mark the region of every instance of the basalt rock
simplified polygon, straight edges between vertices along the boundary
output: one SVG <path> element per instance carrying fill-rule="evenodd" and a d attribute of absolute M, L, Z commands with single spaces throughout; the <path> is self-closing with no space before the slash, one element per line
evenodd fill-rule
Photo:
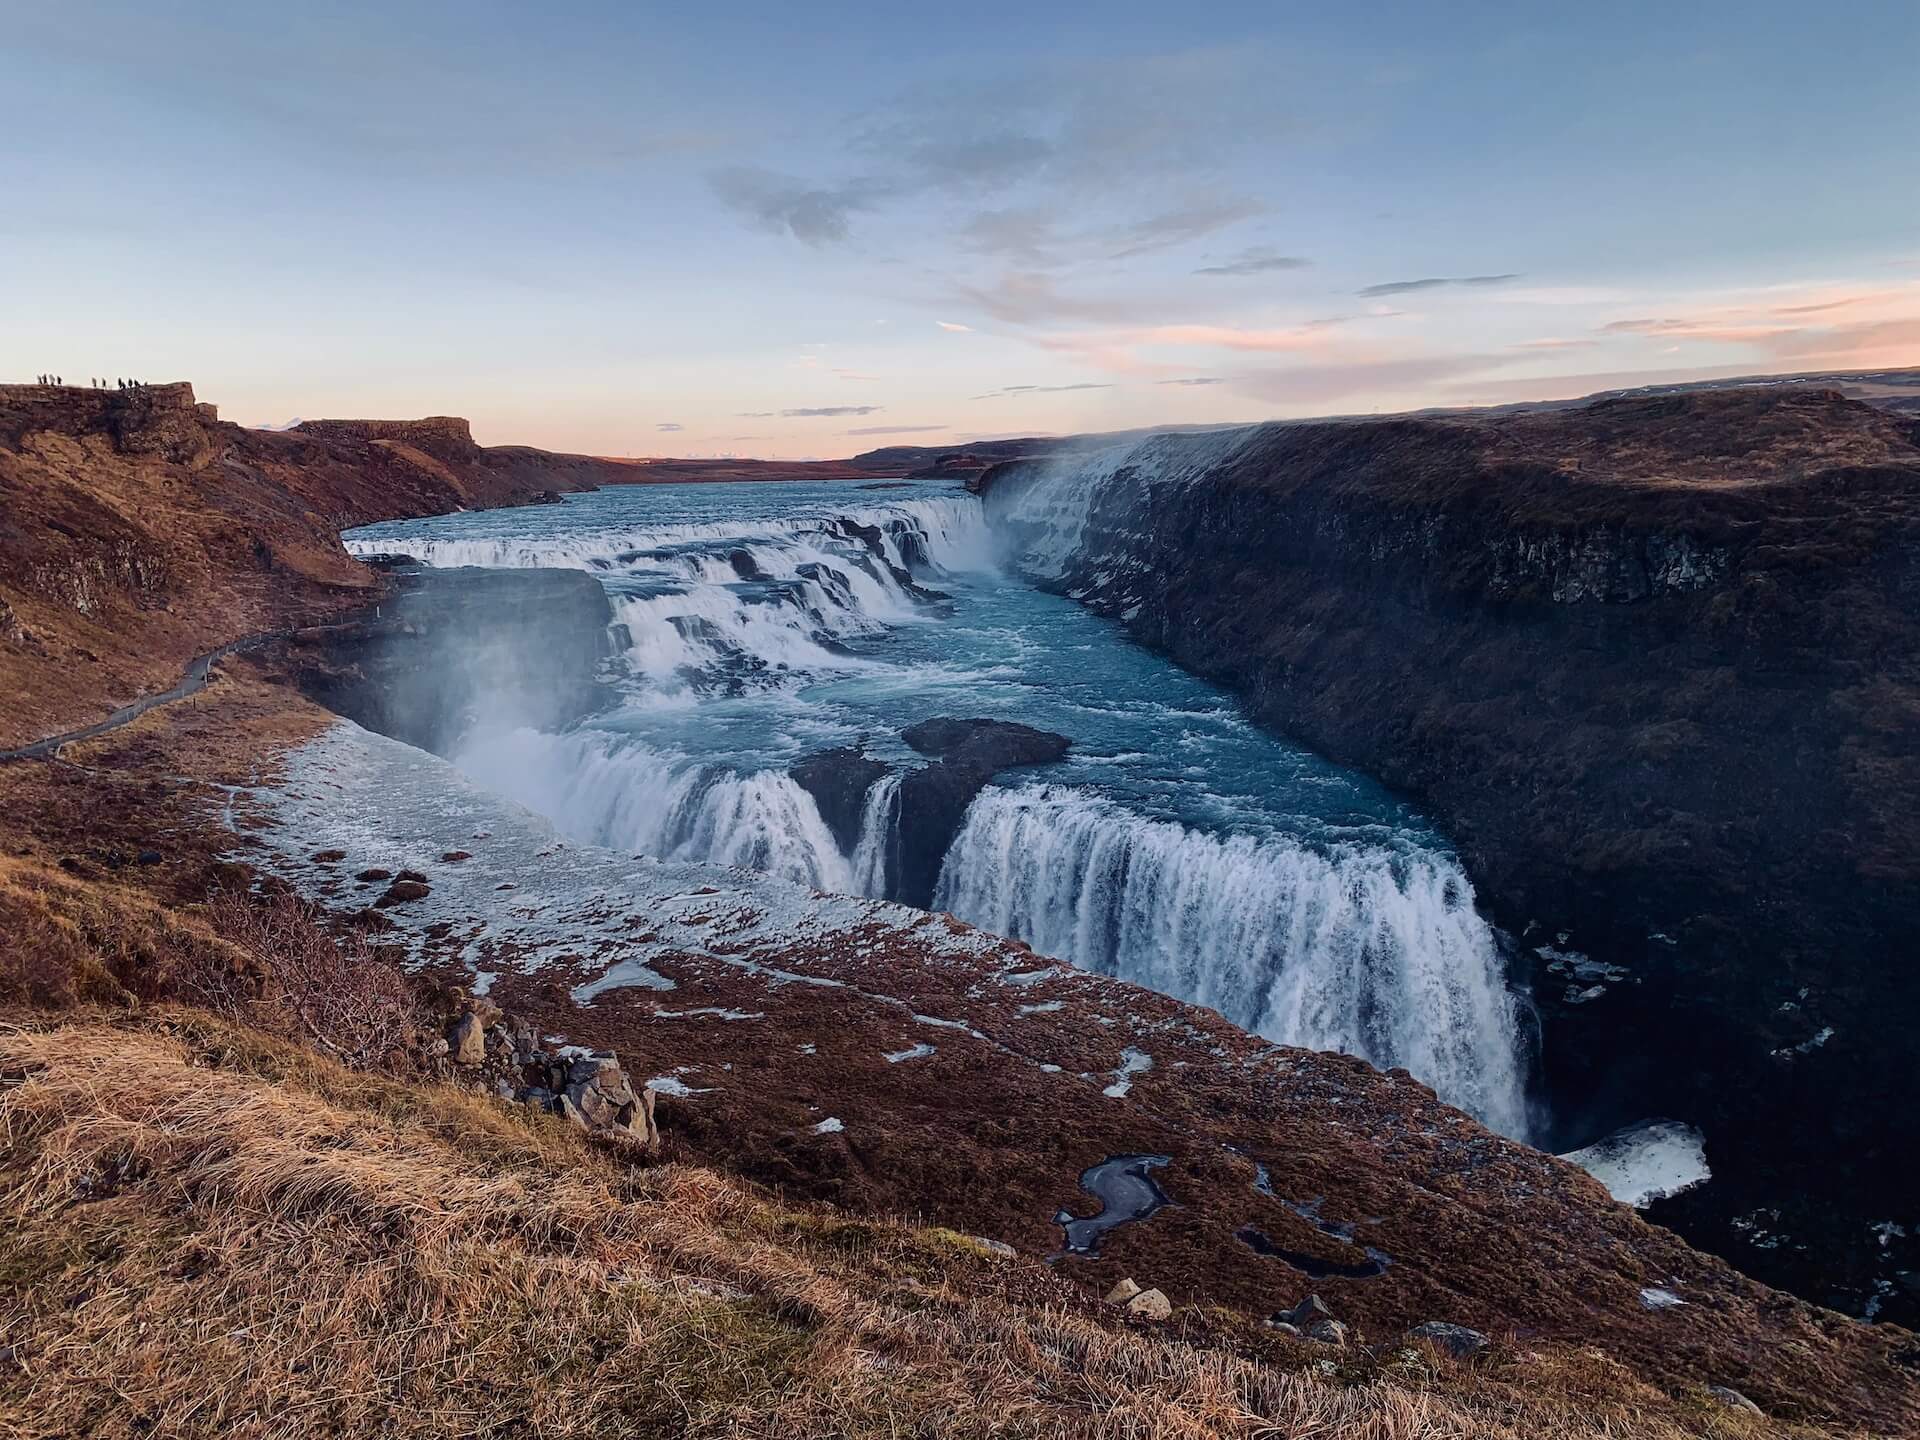
<path fill-rule="evenodd" d="M 857 747 L 842 747 L 810 755 L 789 768 L 790 777 L 812 796 L 824 822 L 844 853 L 851 854 L 858 844 L 865 802 L 870 787 L 888 772 L 888 766 L 867 756 Z"/>
<path fill-rule="evenodd" d="M 901 731 L 902 740 L 933 763 L 905 770 L 900 779 L 895 836 L 889 850 L 887 897 L 923 908 L 930 906 L 942 862 L 974 798 L 1001 770 L 1058 761 L 1071 745 L 1067 737 L 1005 720 L 939 718 L 917 723 Z M 845 747 L 810 755 L 788 772 L 813 798 L 842 852 L 852 854 L 859 842 L 867 796 L 890 768 L 857 748 Z"/>
<path fill-rule="evenodd" d="M 1457 1359 L 1469 1359 L 1483 1352 L 1488 1344 L 1488 1337 L 1480 1331 L 1447 1322 L 1429 1321 L 1416 1326 L 1408 1332 L 1409 1338 L 1426 1341 Z"/>
<path fill-rule="evenodd" d="M 934 763 L 907 771 L 901 778 L 896 873 L 891 897 L 922 908 L 930 906 L 941 866 L 975 796 L 999 773 L 1008 768 L 1054 762 L 1064 756 L 1072 743 L 1065 736 L 999 720 L 939 718 L 903 729 L 902 738 L 919 753 L 934 757 Z"/>

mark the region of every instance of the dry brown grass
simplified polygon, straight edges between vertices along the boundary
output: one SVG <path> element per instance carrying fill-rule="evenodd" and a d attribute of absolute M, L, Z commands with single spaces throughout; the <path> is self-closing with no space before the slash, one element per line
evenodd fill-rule
<path fill-rule="evenodd" d="M 1773 1433 L 1703 1402 L 1672 1401 L 1589 1352 L 1549 1352 L 1471 1368 L 1421 1357 L 1319 1365 L 1325 1351 L 1299 1344 L 1273 1365 L 1182 1341 L 1177 1329 L 1131 1332 L 1085 1304 L 1040 1267 L 994 1260 L 944 1234 L 784 1209 L 711 1172 L 678 1166 L 629 1171 L 556 1122 L 457 1090 L 396 1084 L 212 1017 L 172 1012 L 0 1030 L 0 1431 L 12 1436 L 582 1435 L 1312 1437 L 1376 1440 L 1557 1435 L 1573 1440 Z"/>

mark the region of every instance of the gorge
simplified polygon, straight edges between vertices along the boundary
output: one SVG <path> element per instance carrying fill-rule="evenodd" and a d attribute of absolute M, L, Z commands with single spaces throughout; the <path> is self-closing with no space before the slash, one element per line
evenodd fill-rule
<path fill-rule="evenodd" d="M 1902 796 L 1911 425 L 1814 393 L 1702 395 L 1675 407 L 1292 426 L 1049 446 L 961 486 L 935 478 L 627 487 L 616 463 L 477 448 L 459 423 L 345 423 L 271 436 L 221 423 L 186 394 L 159 402 L 0 396 L 0 461 L 13 529 L 0 536 L 9 745 L 80 727 L 178 678 L 167 661 L 265 635 L 199 671 L 204 686 L 97 736 L 0 767 L 11 850 L 0 870 L 0 933 L 51 945 L 98 922 L 43 924 L 38 907 L 164 903 L 190 919 L 221 884 L 298 896 L 429 983 L 489 997 L 553 1045 L 618 1049 L 675 1153 L 857 1216 L 920 1213 L 1011 1245 L 1096 1295 L 1135 1272 L 1191 1314 L 1274 1316 L 1321 1292 L 1343 1321 L 1384 1336 L 1430 1321 L 1605 1350 L 1665 1387 L 1732 1383 L 1782 1415 L 1911 1417 L 1915 1352 L 1901 1322 L 1912 1261 L 1897 1158 L 1870 1146 L 1824 1185 L 1818 1125 L 1899 1128 L 1857 1068 L 1901 1013 L 1899 982 L 1733 901 L 1726 857 L 1668 845 L 1642 870 L 1605 827 L 1651 785 L 1721 847 L 1751 842 L 1737 812 L 1774 803 L 1700 737 L 1710 723 L 1766 758 L 1814 729 L 1883 788 L 1827 798 L 1878 821 Z M 1613 1201 L 1589 1175 L 1553 1156 L 1648 1120 L 1584 1159 L 1639 1204 L 1667 1181 L 1712 1177 L 1646 1213 L 1815 1303 L 1772 1292 Z M 1082 1181 L 1149 1155 L 1165 1207 L 1119 1205 L 1096 1253 L 1056 1252 L 1112 1199 Z M 1609 666 L 1637 728 L 1626 739 L 1569 725 L 1582 666 Z M 1894 861 L 1833 831 L 1800 835 L 1821 871 Z M 1833 893 L 1850 903 L 1897 941 L 1907 892 L 1891 870 L 1880 894 Z M 1636 642 L 1648 621 L 1706 628 L 1681 657 Z M 1572 769 L 1560 727 L 1633 773 Z M 195 570 L 175 538 L 243 526 Z M 1604 867 L 1552 825 L 1557 808 L 1616 859 Z M 1878 667 L 1864 695 L 1834 681 L 1857 658 L 1870 645 Z M 1716 1072 L 1779 1119 L 1713 1101 Z M 1767 873 L 1799 907 L 1808 891 L 1772 848 Z M 1769 783 L 1827 793 L 1805 764 Z M 157 940 L 114 963 L 158 965 Z M 1813 612 L 1845 596 L 1847 625 Z"/>

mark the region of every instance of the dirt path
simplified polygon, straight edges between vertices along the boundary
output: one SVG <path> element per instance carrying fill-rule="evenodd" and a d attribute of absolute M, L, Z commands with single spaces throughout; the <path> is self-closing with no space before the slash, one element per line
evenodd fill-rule
<path fill-rule="evenodd" d="M 92 725 L 40 740 L 26 746 L 0 752 L 0 763 L 49 758 L 67 744 L 94 738 L 123 726 L 155 708 L 190 696 L 203 689 L 213 666 L 230 655 L 288 635 L 289 631 L 273 631 L 247 637 L 222 645 L 194 659 L 179 682 L 167 691 L 146 696 L 114 712 L 103 720 Z"/>

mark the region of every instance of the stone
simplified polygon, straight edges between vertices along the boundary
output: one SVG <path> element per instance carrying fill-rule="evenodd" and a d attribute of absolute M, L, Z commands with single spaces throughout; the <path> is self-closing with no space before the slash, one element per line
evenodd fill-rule
<path fill-rule="evenodd" d="M 1348 1336 L 1347 1327 L 1341 1322 L 1331 1319 L 1322 1319 L 1311 1324 L 1306 1331 L 1307 1337 L 1325 1344 L 1342 1347 L 1346 1345 Z"/>
<path fill-rule="evenodd" d="M 1332 1312 L 1317 1293 L 1310 1295 L 1290 1309 L 1276 1312 L 1272 1318 L 1289 1324 L 1309 1334 L 1315 1322 L 1333 1319 Z"/>
<path fill-rule="evenodd" d="M 447 1038 L 454 1062 L 464 1065 L 478 1065 L 485 1060 L 485 1032 L 478 1017 L 471 1011 L 466 1011 L 456 1020 Z"/>
<path fill-rule="evenodd" d="M 430 887 L 422 882 L 402 879 L 394 881 L 375 904 L 382 908 L 425 898 L 430 892 Z"/>
<path fill-rule="evenodd" d="M 1489 1344 L 1488 1337 L 1481 1332 L 1467 1327 L 1445 1322 L 1429 1321 L 1414 1327 L 1408 1332 L 1409 1338 L 1425 1341 L 1459 1359 L 1469 1359 L 1485 1350 Z"/>
<path fill-rule="evenodd" d="M 1142 1293 L 1142 1288 L 1130 1277 L 1119 1280 L 1104 1297 L 1107 1304 L 1124 1304 Z"/>
<path fill-rule="evenodd" d="M 1707 1388 L 1707 1393 L 1726 1408 L 1758 1416 L 1765 1414 L 1758 1405 L 1738 1390 L 1725 1385 L 1712 1385 Z"/>
<path fill-rule="evenodd" d="M 1015 1247 L 1005 1242 L 985 1237 L 969 1237 L 979 1246 L 990 1254 L 1003 1259 L 1015 1259 L 1018 1253 Z"/>
<path fill-rule="evenodd" d="M 355 880 L 364 883 L 372 883 L 391 879 L 393 874 L 389 870 L 378 867 L 371 867 L 356 873 Z"/>
<path fill-rule="evenodd" d="M 1264 1322 L 1266 1327 L 1280 1334 L 1295 1338 L 1301 1338 L 1303 1333 L 1299 1328 L 1288 1322 L 1281 1320 L 1270 1318 Z"/>
<path fill-rule="evenodd" d="M 1157 1288 L 1142 1290 L 1126 1302 L 1125 1308 L 1129 1314 L 1155 1321 L 1169 1319 L 1173 1308 L 1167 1297 Z"/>

